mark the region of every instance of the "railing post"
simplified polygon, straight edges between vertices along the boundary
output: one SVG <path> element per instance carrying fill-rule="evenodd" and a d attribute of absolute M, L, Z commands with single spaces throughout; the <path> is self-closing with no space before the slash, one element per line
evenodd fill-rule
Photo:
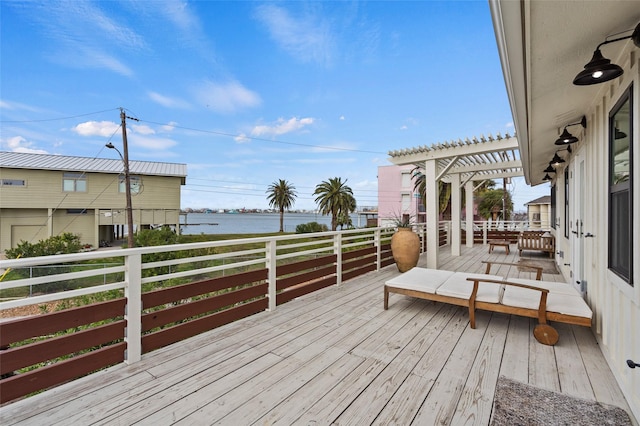
<path fill-rule="evenodd" d="M 268 311 L 274 311 L 277 305 L 276 296 L 276 282 L 277 278 L 276 263 L 276 254 L 277 250 L 276 245 L 276 240 L 272 239 L 266 243 L 266 266 L 268 270 Z"/>
<path fill-rule="evenodd" d="M 483 223 L 483 245 L 486 245 L 487 243 L 488 227 L 488 223 L 489 222 L 485 221 Z"/>
<path fill-rule="evenodd" d="M 334 253 L 337 257 L 336 264 L 336 272 L 337 278 L 336 285 L 340 285 L 342 282 L 342 232 L 334 234 Z"/>
<path fill-rule="evenodd" d="M 141 318 L 142 312 L 141 289 L 141 281 L 142 269 L 141 254 L 130 254 L 125 256 L 125 286 L 124 291 L 127 302 L 125 310 L 125 319 L 127 323 L 125 338 L 127 345 L 125 360 L 126 364 L 131 364 L 140 361 L 141 357 Z"/>
<path fill-rule="evenodd" d="M 381 231 L 379 228 L 374 230 L 374 245 L 376 248 L 376 271 L 380 271 L 381 267 Z"/>

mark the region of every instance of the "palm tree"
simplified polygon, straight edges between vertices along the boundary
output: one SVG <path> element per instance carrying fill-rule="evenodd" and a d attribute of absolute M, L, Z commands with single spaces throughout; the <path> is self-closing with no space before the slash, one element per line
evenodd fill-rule
<path fill-rule="evenodd" d="M 413 190 L 419 194 L 423 204 L 426 204 L 426 184 L 425 177 L 422 171 L 423 170 L 421 166 L 416 166 L 410 171 L 415 180 Z M 451 185 L 442 181 L 438 181 L 439 203 L 439 212 L 444 214 L 451 201 Z M 494 188 L 495 184 L 494 180 L 486 180 L 481 183 L 477 189 L 478 193 L 479 194 L 487 190 Z M 465 200 L 464 191 L 464 187 L 462 190 L 462 200 Z"/>
<path fill-rule="evenodd" d="M 331 225 L 332 231 L 337 230 L 338 218 L 341 214 L 348 214 L 356 210 L 356 201 L 353 195 L 352 189 L 346 185 L 346 179 L 343 183 L 340 177 L 334 177 L 317 185 L 313 195 L 317 195 L 315 201 L 318 205 L 321 214 L 332 214 Z"/>
<path fill-rule="evenodd" d="M 266 192 L 268 195 L 267 199 L 270 206 L 279 209 L 280 217 L 280 227 L 279 232 L 284 232 L 283 225 L 284 213 L 285 209 L 290 209 L 293 205 L 297 196 L 294 186 L 285 180 L 279 179 L 278 181 L 274 181 L 268 188 Z"/>

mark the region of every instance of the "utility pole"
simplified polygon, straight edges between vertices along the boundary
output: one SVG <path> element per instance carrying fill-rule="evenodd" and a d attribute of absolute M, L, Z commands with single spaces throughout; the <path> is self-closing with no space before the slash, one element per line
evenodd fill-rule
<path fill-rule="evenodd" d="M 126 208 L 127 212 L 128 238 L 128 247 L 130 248 L 134 247 L 133 224 L 133 218 L 130 177 L 128 153 L 128 147 L 126 127 L 126 116 L 123 108 L 120 108 L 120 114 L 122 130 L 123 148 L 123 156 L 125 179 Z"/>
<path fill-rule="evenodd" d="M 135 246 L 134 242 L 132 201 L 131 194 L 131 186 L 128 153 L 128 148 L 126 128 L 126 118 L 132 119 L 138 121 L 138 120 L 132 117 L 128 117 L 126 116 L 123 108 L 120 108 L 120 114 L 122 131 L 123 147 L 124 155 L 110 142 L 105 145 L 108 148 L 116 150 L 120 156 L 124 166 L 125 184 L 126 203 L 128 238 L 128 247 L 131 248 Z"/>

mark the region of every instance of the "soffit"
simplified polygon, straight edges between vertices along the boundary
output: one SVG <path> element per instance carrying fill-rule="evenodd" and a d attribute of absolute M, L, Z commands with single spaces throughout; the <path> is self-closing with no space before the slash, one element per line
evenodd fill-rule
<path fill-rule="evenodd" d="M 525 115 L 520 111 L 513 111 L 517 129 L 520 138 L 526 181 L 535 185 L 543 182 L 544 170 L 558 148 L 554 143 L 566 124 L 577 122 L 592 110 L 595 102 L 605 96 L 611 85 L 620 84 L 616 81 L 590 86 L 575 86 L 572 82 L 576 75 L 591 58 L 596 47 L 609 36 L 635 27 L 640 20 L 640 8 L 635 1 L 614 1 L 534 1 L 521 3 L 520 26 L 504 26 L 505 33 L 502 42 L 508 44 L 510 38 L 520 38 L 524 55 L 524 66 L 510 68 L 511 75 L 504 76 L 513 83 L 523 79 L 525 90 L 509 95 L 513 110 L 526 108 Z M 621 64 L 624 60 L 621 55 L 629 40 L 606 45 L 601 48 L 603 55 L 614 63 Z M 571 126 L 570 132 L 582 139 L 584 135 L 580 126 Z M 498 1 L 504 9 L 509 9 L 510 0 Z M 526 103 L 518 102 L 516 97 L 526 97 Z"/>

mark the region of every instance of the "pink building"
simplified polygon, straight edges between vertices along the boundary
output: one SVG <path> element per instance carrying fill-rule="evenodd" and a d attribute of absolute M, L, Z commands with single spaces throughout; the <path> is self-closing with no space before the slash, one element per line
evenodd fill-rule
<path fill-rule="evenodd" d="M 414 189 L 414 184 L 415 180 L 411 173 L 413 166 L 409 165 L 396 166 L 396 165 L 378 166 L 378 226 L 394 225 L 398 219 L 410 219 L 412 223 L 424 222 L 424 210 L 419 195 Z"/>

